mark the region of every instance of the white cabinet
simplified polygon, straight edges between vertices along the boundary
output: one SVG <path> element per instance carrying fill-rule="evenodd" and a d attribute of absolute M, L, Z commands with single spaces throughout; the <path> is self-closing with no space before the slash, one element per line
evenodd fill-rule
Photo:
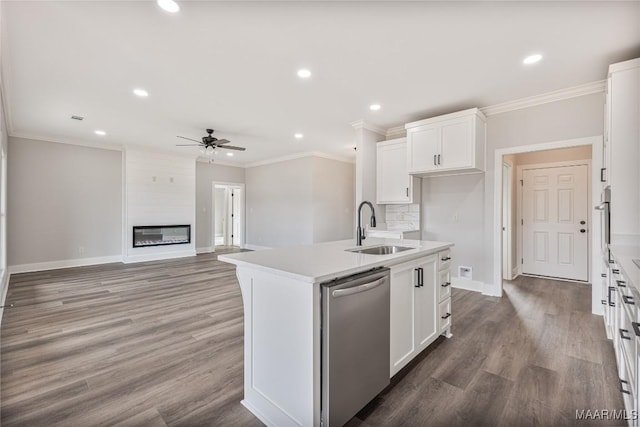
<path fill-rule="evenodd" d="M 479 172 L 484 171 L 485 159 L 486 117 L 476 108 L 459 112 L 406 124 L 407 136 L 407 161 L 409 173 L 415 175 L 432 176 Z"/>
<path fill-rule="evenodd" d="M 410 175 L 407 168 L 407 146 L 405 137 L 392 140 L 381 142 L 377 144 L 377 181 L 376 204 L 408 204 L 419 203 L 420 199 L 420 180 Z"/>
<path fill-rule="evenodd" d="M 448 267 L 440 270 L 440 264 L 441 254 L 437 254 L 391 267 L 390 317 L 390 338 L 391 342 L 390 353 L 390 376 L 394 375 L 437 338 L 441 334 L 449 336 L 451 318 L 450 295 L 447 290 L 449 285 L 440 286 L 448 282 Z"/>
<path fill-rule="evenodd" d="M 611 187 L 611 238 L 614 243 L 620 238 L 627 236 L 640 237 L 640 193 L 638 183 L 640 179 L 640 170 L 638 166 L 640 159 L 640 58 L 611 65 L 609 69 L 605 142 L 605 177 Z"/>

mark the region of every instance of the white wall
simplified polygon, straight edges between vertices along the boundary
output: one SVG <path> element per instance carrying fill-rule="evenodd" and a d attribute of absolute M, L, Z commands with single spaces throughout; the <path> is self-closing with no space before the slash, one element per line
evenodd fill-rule
<path fill-rule="evenodd" d="M 247 244 L 251 246 L 276 247 L 301 245 L 324 241 L 352 238 L 353 234 L 354 214 L 354 164 L 314 157 L 306 157 L 246 169 Z"/>
<path fill-rule="evenodd" d="M 24 265 L 106 257 L 119 257 L 121 253 L 122 207 L 122 152 L 88 147 L 16 138 L 9 138 L 8 193 L 10 203 L 8 207 L 8 265 L 18 272 L 28 268 Z"/>
<path fill-rule="evenodd" d="M 493 292 L 494 243 L 500 245 L 500 241 L 494 242 L 493 218 L 501 212 L 494 212 L 494 195 L 495 153 L 496 149 L 564 140 L 603 134 L 604 94 L 598 93 L 489 116 L 487 122 L 486 173 L 477 175 L 423 179 L 422 209 L 423 238 L 431 238 L 435 236 L 440 240 L 449 240 L 455 243 L 452 271 L 457 274 L 457 265 L 473 266 L 473 278 L 487 284 L 486 291 Z M 451 203 L 449 208 L 440 208 L 436 205 Z M 469 230 L 469 234 L 460 233 L 460 229 Z M 460 214 L 454 219 L 456 211 Z"/>
<path fill-rule="evenodd" d="M 240 184 L 245 183 L 245 168 L 228 166 L 212 163 L 196 162 L 196 248 L 210 248 L 214 245 L 212 241 L 212 215 L 211 210 L 213 205 L 212 196 L 212 182 L 218 182 L 233 183 Z"/>
<path fill-rule="evenodd" d="M 196 217 L 196 163 L 194 159 L 153 152 L 128 150 L 125 153 L 125 217 L 123 259 L 126 262 L 142 261 L 195 255 Z M 132 248 L 132 226 L 157 225 L 182 225 L 191 224 L 191 243 L 178 245 Z"/>
<path fill-rule="evenodd" d="M 313 173 L 312 177 L 313 187 L 313 210 L 312 214 L 313 228 L 313 243 L 346 239 L 354 236 L 354 225 L 355 169 L 354 164 L 336 161 L 318 157 L 312 157 Z"/>

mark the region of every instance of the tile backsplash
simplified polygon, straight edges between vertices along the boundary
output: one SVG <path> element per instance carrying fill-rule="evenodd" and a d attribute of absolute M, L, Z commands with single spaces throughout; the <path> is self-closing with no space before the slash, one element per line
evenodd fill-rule
<path fill-rule="evenodd" d="M 412 204 L 410 205 L 386 205 L 386 222 L 388 230 L 416 230 L 420 229 L 420 204 Z"/>

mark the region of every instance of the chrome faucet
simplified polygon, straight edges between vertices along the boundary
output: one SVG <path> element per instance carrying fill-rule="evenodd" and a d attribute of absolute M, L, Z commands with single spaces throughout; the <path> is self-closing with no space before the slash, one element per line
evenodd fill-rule
<path fill-rule="evenodd" d="M 357 246 L 362 246 L 362 241 L 366 238 L 364 230 L 361 226 L 361 212 L 362 208 L 365 204 L 369 206 L 371 210 L 371 214 L 370 223 L 371 227 L 376 227 L 375 211 L 373 205 L 368 201 L 364 201 L 360 203 L 357 212 L 357 237 L 356 235 L 357 242 Z"/>

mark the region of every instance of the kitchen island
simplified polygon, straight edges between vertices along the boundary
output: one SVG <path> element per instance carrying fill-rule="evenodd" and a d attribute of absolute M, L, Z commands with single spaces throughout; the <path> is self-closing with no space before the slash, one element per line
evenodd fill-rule
<path fill-rule="evenodd" d="M 390 315 L 390 357 L 389 376 L 393 375 L 440 335 L 450 336 L 451 315 L 449 262 L 452 243 L 410 240 L 372 239 L 365 240 L 363 247 L 394 245 L 412 248 L 401 252 L 383 255 L 364 254 L 351 251 L 358 248 L 353 240 L 348 240 L 310 245 L 225 255 L 219 257 L 220 261 L 235 264 L 243 298 L 245 339 L 244 362 L 245 369 L 243 405 L 267 425 L 280 426 L 319 426 L 321 417 L 321 284 L 333 280 L 387 266 L 391 270 Z"/>

